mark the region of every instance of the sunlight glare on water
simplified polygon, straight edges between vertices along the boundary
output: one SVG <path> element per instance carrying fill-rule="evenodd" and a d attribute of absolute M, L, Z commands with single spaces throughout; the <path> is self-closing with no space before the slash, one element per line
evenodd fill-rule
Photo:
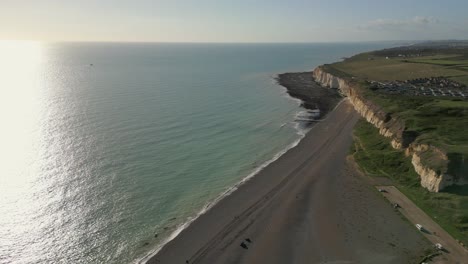
<path fill-rule="evenodd" d="M 2 125 L 0 132 L 0 156 L 1 160 L 0 173 L 0 234 L 0 263 L 34 263 L 47 261 L 44 257 L 44 251 L 54 256 L 54 249 L 45 238 L 53 232 L 60 221 L 55 212 L 47 210 L 49 204 L 60 199 L 58 192 L 52 191 L 56 183 L 54 178 L 47 171 L 47 159 L 53 156 L 48 153 L 54 153 L 54 146 L 46 142 L 47 125 L 46 118 L 50 109 L 45 108 L 48 104 L 47 89 L 44 79 L 46 74 L 45 51 L 43 44 L 38 42 L 4 41 L 0 43 L 0 85 L 2 94 L 0 106 L 0 118 Z M 22 255 L 22 261 L 13 261 Z M 61 238 L 66 240 L 66 235 Z"/>
<path fill-rule="evenodd" d="M 2 183 L 0 187 L 3 194 L 15 191 L 10 188 L 12 187 L 18 188 L 27 183 L 27 173 L 21 173 L 18 170 L 24 167 L 24 163 L 33 162 L 31 155 L 34 132 L 38 124 L 39 113 L 41 110 L 39 79 L 39 71 L 41 66 L 42 56 L 40 43 L 26 42 L 6 42 L 0 42 L 0 73 L 1 71 L 0 85 L 2 93 L 2 98 L 0 106 L 0 114 L 2 125 L 0 137 L 2 149 L 1 156 L 2 162 L 1 171 Z"/>
<path fill-rule="evenodd" d="M 37 183 L 39 172 L 38 142 L 41 111 L 41 99 L 40 74 L 43 57 L 41 43 L 31 42 L 4 41 L 0 43 L 0 70 L 1 74 L 0 83 L 2 96 L 0 106 L 0 118 L 2 125 L 0 132 L 0 159 L 2 160 L 0 168 L 0 226 L 7 227 L 0 230 L 0 262 L 6 262 L 23 249 L 14 247 L 9 243 L 21 237 L 26 238 L 30 236 L 29 229 L 32 224 L 22 225 L 37 208 L 37 200 L 30 196 L 30 191 Z M 26 247 L 26 240 L 22 246 Z"/>
<path fill-rule="evenodd" d="M 294 119 L 302 110 L 296 100 L 290 100 L 283 89 L 274 82 L 274 74 L 309 69 L 315 65 L 335 60 L 341 57 L 372 48 L 375 44 L 193 44 L 103 43 L 53 43 L 0 41 L 0 123 L 0 263 L 105 263 L 126 264 L 136 262 L 152 252 L 219 196 L 300 138 L 303 132 Z"/>

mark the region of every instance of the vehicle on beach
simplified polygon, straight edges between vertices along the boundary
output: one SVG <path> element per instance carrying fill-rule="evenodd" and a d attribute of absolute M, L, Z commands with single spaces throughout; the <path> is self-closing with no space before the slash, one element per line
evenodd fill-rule
<path fill-rule="evenodd" d="M 424 229 L 424 227 L 422 225 L 418 224 L 416 224 L 416 226 L 419 231 L 423 231 Z"/>
<path fill-rule="evenodd" d="M 443 246 L 439 243 L 437 243 L 434 245 L 437 250 L 443 250 Z"/>

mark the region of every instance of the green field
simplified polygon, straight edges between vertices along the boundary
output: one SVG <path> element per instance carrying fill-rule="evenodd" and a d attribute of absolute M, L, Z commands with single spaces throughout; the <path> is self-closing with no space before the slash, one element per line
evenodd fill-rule
<path fill-rule="evenodd" d="M 442 76 L 454 79 L 468 85 L 468 59 L 464 56 L 455 54 L 447 55 L 430 56 L 414 58 L 391 57 L 387 58 L 382 56 L 378 56 L 371 52 L 357 55 L 342 62 L 334 63 L 329 67 L 360 79 L 381 81 L 388 80 L 404 80 L 428 77 L 437 77 Z"/>
<path fill-rule="evenodd" d="M 446 57 L 442 58 L 422 57 L 424 58 L 408 60 L 406 61 L 410 62 L 428 64 L 432 64 L 444 66 L 468 66 L 468 62 L 467 60 L 459 59 L 451 57 L 449 58 Z"/>
<path fill-rule="evenodd" d="M 352 150 L 355 160 L 366 174 L 373 176 L 385 176 L 391 179 L 398 188 L 454 237 L 468 246 L 468 188 L 464 187 L 449 187 L 446 192 L 436 193 L 432 193 L 421 187 L 419 181 L 419 177 L 414 170 L 409 159 L 405 158 L 404 153 L 391 147 L 389 140 L 380 135 L 375 127 L 361 119 L 356 126 L 354 132 L 355 143 Z"/>
<path fill-rule="evenodd" d="M 458 77 L 454 77 L 450 78 L 458 82 L 462 83 L 466 85 L 468 85 L 468 76 L 459 76 Z M 468 67 L 466 69 L 468 72 Z"/>

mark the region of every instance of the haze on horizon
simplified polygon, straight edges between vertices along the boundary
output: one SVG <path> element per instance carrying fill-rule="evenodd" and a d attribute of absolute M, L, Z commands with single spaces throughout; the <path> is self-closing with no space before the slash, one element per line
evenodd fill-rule
<path fill-rule="evenodd" d="M 441 39 L 468 39 L 468 18 L 466 14 L 468 2 L 461 0 L 448 0 L 443 2 L 435 0 L 396 0 L 392 1 L 374 0 L 330 0 L 326 1 L 306 0 L 281 1 L 277 0 L 247 0 L 229 1 L 203 0 L 193 1 L 171 0 L 78 0 L 2 0 L 0 11 L 0 40 L 78 41 L 164 42 L 322 42 Z"/>

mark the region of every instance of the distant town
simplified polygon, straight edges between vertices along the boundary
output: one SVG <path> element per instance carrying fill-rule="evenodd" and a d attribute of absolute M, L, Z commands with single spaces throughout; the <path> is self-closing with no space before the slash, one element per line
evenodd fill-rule
<path fill-rule="evenodd" d="M 449 79 L 441 77 L 433 77 L 431 78 L 420 78 L 411 80 L 399 81 L 369 81 L 370 89 L 379 92 L 401 95 L 412 96 L 433 96 L 456 97 L 463 99 L 468 99 L 468 89 L 465 85 Z"/>

